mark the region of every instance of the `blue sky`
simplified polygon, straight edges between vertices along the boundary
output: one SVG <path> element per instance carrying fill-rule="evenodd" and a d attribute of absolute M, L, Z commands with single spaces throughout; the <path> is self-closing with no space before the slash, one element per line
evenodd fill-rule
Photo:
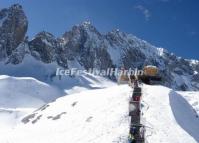
<path fill-rule="evenodd" d="M 114 29 L 119 29 L 122 31 L 133 34 L 138 37 L 147 41 L 156 46 L 163 47 L 179 56 L 186 58 L 199 59 L 199 0 L 0 0 L 0 9 L 2 8 L 9 7 L 11 4 L 18 3 L 22 5 L 25 11 L 29 21 L 28 36 L 33 37 L 37 33 L 43 30 L 50 32 L 56 36 L 61 36 L 65 31 L 69 31 L 74 24 L 78 24 L 84 21 L 89 20 L 100 32 L 105 33 Z"/>

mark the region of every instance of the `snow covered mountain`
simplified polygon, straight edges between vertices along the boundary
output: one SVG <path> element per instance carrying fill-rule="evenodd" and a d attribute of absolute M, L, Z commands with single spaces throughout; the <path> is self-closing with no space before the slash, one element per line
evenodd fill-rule
<path fill-rule="evenodd" d="M 50 64 L 54 63 L 63 68 L 70 68 L 70 63 L 75 63 L 80 67 L 86 69 L 91 68 L 106 69 L 112 67 L 119 67 L 123 66 L 126 68 L 143 68 L 144 65 L 150 64 L 159 67 L 160 73 L 164 79 L 162 84 L 179 90 L 199 90 L 199 61 L 195 60 L 189 60 L 178 57 L 162 48 L 158 48 L 130 34 L 124 33 L 118 30 L 114 30 L 105 34 L 101 34 L 90 22 L 83 22 L 82 24 L 76 25 L 69 31 L 64 33 L 61 37 L 57 38 L 50 33 L 45 31 L 38 33 L 30 42 L 25 36 L 28 25 L 28 21 L 20 5 L 16 4 L 7 9 L 1 10 L 0 15 L 0 42 L 0 65 L 15 65 L 20 67 L 23 62 L 26 62 L 26 55 L 30 55 L 42 63 L 46 64 Z M 8 74 L 8 73 L 0 71 L 0 74 Z M 9 35 L 8 31 L 14 33 Z M 13 21 L 11 20 L 15 18 L 18 20 Z M 35 76 L 30 74 L 30 78 Z M 50 77 L 54 75 L 46 75 Z M 15 73 L 19 73 L 17 70 Z M 15 76 L 13 73 L 11 76 Z"/>
<path fill-rule="evenodd" d="M 143 85 L 142 114 L 142 122 L 146 127 L 146 143 L 199 143 L 199 93 L 193 90 L 199 90 L 199 61 L 195 60 L 189 60 L 178 57 L 162 48 L 158 48 L 130 34 L 124 33 L 118 30 L 114 30 L 105 34 L 100 33 L 90 22 L 84 22 L 75 26 L 58 38 L 45 31 L 39 32 L 31 41 L 26 37 L 26 33 L 28 25 L 28 21 L 21 6 L 17 4 L 0 11 L 0 143 L 64 143 L 68 142 L 73 143 L 127 143 L 129 131 L 130 120 L 128 114 L 128 106 L 130 97 L 133 89 L 126 85 L 118 85 L 111 79 L 86 73 L 74 76 L 55 76 L 57 68 L 63 68 L 68 69 L 73 68 L 86 69 L 90 68 L 105 69 L 112 67 L 141 68 L 145 65 L 156 65 L 159 69 L 164 81 L 161 86 L 155 86 Z M 181 90 L 192 90 L 186 92 Z M 175 91 L 177 89 L 182 91 Z"/>

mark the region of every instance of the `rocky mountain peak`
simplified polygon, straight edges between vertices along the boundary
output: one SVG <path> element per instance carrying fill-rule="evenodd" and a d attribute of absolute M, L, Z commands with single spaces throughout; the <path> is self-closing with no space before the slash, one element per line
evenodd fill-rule
<path fill-rule="evenodd" d="M 46 31 L 42 31 L 38 33 L 38 35 L 37 33 L 35 37 L 38 38 L 39 37 L 43 39 L 47 38 L 48 39 L 55 39 L 55 36 L 52 34 Z"/>
<path fill-rule="evenodd" d="M 92 22 L 86 21 L 84 22 L 83 22 L 80 24 L 73 26 L 71 30 L 67 32 L 64 33 L 63 38 L 67 40 L 68 41 L 71 37 L 76 40 L 84 40 L 79 38 L 82 37 L 87 38 L 100 37 L 98 38 L 102 37 L 101 33 L 90 23 Z"/>
<path fill-rule="evenodd" d="M 19 4 L 13 4 L 13 6 L 12 4 L 10 8 L 14 10 L 20 10 L 18 9 L 22 10 L 22 6 Z"/>
<path fill-rule="evenodd" d="M 33 57 L 46 63 L 50 63 L 55 60 L 56 47 L 58 47 L 57 39 L 53 36 L 54 35 L 50 33 L 45 31 L 43 31 L 39 33 L 29 42 L 29 48 Z"/>
<path fill-rule="evenodd" d="M 17 4 L 16 4 L 14 5 L 13 5 L 9 8 L 1 10 L 0 13 L 0 51 L 1 49 L 0 56 L 0 60 L 4 59 L 12 54 L 12 50 L 13 52 L 17 47 L 24 39 L 25 35 L 27 31 L 28 25 L 28 21 L 26 16 L 23 10 L 21 5 Z"/>
<path fill-rule="evenodd" d="M 82 22 L 81 24 L 75 25 L 80 28 L 78 29 L 86 30 L 84 31 L 90 32 L 94 32 L 99 33 L 97 29 L 96 30 L 95 25 L 94 27 L 90 21 L 86 21 Z"/>

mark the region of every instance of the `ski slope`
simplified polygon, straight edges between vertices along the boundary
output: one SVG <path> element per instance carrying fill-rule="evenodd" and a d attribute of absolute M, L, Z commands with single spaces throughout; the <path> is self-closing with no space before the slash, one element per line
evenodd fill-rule
<path fill-rule="evenodd" d="M 32 79 L 30 86 L 23 86 L 22 82 L 27 82 L 27 78 L 16 78 L 4 76 L 1 76 L 0 83 L 1 92 L 0 97 L 2 100 L 0 106 L 5 109 L 0 112 L 0 143 L 67 143 L 65 142 L 74 143 L 127 143 L 130 120 L 128 114 L 128 103 L 133 89 L 126 85 L 118 85 L 100 77 L 95 77 L 88 75 L 84 77 L 81 77 L 82 81 L 89 81 L 90 85 L 83 87 L 76 84 L 70 89 L 65 90 L 66 96 L 59 96 L 62 94 L 63 88 L 59 90 L 51 85 L 45 84 L 36 80 Z M 146 143 L 195 143 L 199 142 L 199 119 L 196 115 L 196 111 L 198 100 L 198 92 L 192 92 L 188 96 L 186 92 L 176 92 L 171 89 L 161 86 L 155 86 L 143 85 L 142 111 L 143 117 L 143 122 L 146 126 Z M 14 84 L 17 83 L 15 87 L 22 88 L 15 91 L 12 87 L 12 91 L 4 87 L 6 82 Z M 43 93 L 47 92 L 49 90 L 56 100 L 47 100 Z M 13 93 L 11 97 L 16 95 L 16 98 L 10 98 L 10 95 L 4 95 L 1 93 Z M 34 94 L 34 90 L 39 91 L 39 94 Z M 19 113 L 16 111 L 20 111 L 20 114 L 9 114 L 12 113 Z M 17 112 L 10 112 L 11 109 Z M 15 105 L 23 105 L 23 107 L 17 106 Z M 26 111 L 22 115 L 21 111 Z M 40 86 L 40 88 L 31 88 Z M 88 87 L 94 87 L 89 89 Z M 21 94 L 25 92 L 26 94 Z"/>

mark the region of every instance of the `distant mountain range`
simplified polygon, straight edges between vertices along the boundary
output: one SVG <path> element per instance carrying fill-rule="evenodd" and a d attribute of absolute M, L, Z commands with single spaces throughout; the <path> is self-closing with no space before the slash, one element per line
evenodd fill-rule
<path fill-rule="evenodd" d="M 71 65 L 74 66 L 86 69 L 90 68 L 105 69 L 112 67 L 141 68 L 146 65 L 155 65 L 160 69 L 160 73 L 163 78 L 163 85 L 179 90 L 199 90 L 199 61 L 195 60 L 190 60 L 175 56 L 175 55 L 162 48 L 158 48 L 145 41 L 138 38 L 130 34 L 127 34 L 118 30 L 114 30 L 105 34 L 101 34 L 90 22 L 84 22 L 78 25 L 73 26 L 71 30 L 66 32 L 58 38 L 49 32 L 43 31 L 37 34 L 32 40 L 28 40 L 26 34 L 28 27 L 28 20 L 21 5 L 15 4 L 8 8 L 2 9 L 0 13 L 0 74 L 8 74 L 19 75 L 24 72 L 19 68 L 27 58 L 25 57 L 30 57 L 36 61 L 45 65 L 52 64 L 65 68 L 71 68 Z M 7 66 L 12 67 L 12 73 L 5 69 Z M 34 77 L 34 75 L 29 72 L 23 76 L 27 76 Z"/>

